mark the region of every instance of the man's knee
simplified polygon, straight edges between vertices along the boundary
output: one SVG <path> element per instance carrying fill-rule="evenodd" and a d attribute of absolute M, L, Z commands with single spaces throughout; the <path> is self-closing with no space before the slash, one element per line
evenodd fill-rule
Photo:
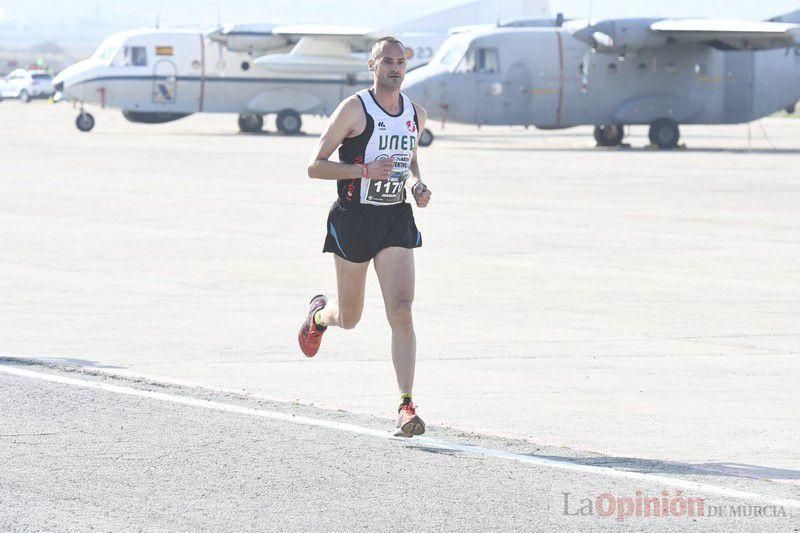
<path fill-rule="evenodd" d="M 359 322 L 361 317 L 361 313 L 353 311 L 344 311 L 340 309 L 339 316 L 340 327 L 347 330 L 354 329 Z"/>
<path fill-rule="evenodd" d="M 412 301 L 407 300 L 394 303 L 387 307 L 387 319 L 392 327 L 409 327 L 413 325 L 412 310 Z"/>

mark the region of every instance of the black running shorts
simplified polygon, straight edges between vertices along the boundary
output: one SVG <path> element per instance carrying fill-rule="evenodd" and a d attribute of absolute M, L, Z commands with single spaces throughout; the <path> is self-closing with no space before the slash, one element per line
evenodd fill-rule
<path fill-rule="evenodd" d="M 411 205 L 405 202 L 389 206 L 353 205 L 342 205 L 338 200 L 330 210 L 327 222 L 327 234 L 323 251 L 333 253 L 349 261 L 359 263 L 369 261 L 382 249 L 390 247 L 416 248 L 422 245 L 421 234 L 416 227 Z"/>

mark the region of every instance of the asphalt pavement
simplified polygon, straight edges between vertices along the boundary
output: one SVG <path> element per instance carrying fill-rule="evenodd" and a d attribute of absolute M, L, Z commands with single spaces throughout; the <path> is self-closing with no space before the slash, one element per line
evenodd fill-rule
<path fill-rule="evenodd" d="M 141 530 L 332 531 L 375 530 L 398 531 L 554 531 L 709 530 L 790 531 L 799 529 L 800 498 L 781 506 L 766 495 L 761 501 L 720 496 L 706 490 L 682 486 L 693 479 L 708 487 L 721 486 L 719 476 L 683 470 L 676 464 L 617 464 L 612 457 L 582 456 L 571 451 L 441 429 L 433 442 L 388 438 L 391 421 L 192 388 L 100 376 L 85 372 L 2 361 L 0 367 L 2 425 L 0 455 L 0 530 L 115 531 Z M 579 472 L 503 459 L 503 452 L 567 464 L 588 465 L 670 478 L 674 483 L 611 476 L 600 472 Z M 681 516 L 643 516 L 634 501 L 665 496 L 677 502 L 672 509 Z M 499 454 L 498 458 L 442 448 L 442 443 L 465 445 Z M 300 423 L 257 415 L 300 417 Z M 698 499 L 703 499 L 704 516 L 691 515 L 699 510 Z"/>

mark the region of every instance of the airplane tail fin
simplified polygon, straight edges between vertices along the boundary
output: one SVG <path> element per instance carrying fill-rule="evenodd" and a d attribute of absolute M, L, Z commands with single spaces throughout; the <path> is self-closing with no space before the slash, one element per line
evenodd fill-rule
<path fill-rule="evenodd" d="M 522 19 L 532 19 L 549 17 L 549 5 L 548 0 L 475 0 L 470 2 L 420 17 L 392 26 L 392 30 L 396 32 L 437 32 L 446 31 L 452 27 L 477 25 L 482 24 L 492 24 L 503 21 Z"/>
<path fill-rule="evenodd" d="M 769 20 L 772 22 L 780 22 L 800 24 L 800 9 L 792 12 L 782 15 L 775 17 Z"/>

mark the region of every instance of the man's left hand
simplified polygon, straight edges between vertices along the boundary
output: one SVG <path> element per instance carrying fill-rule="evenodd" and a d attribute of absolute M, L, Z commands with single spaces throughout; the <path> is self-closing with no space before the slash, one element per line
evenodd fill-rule
<path fill-rule="evenodd" d="M 427 206 L 429 202 L 432 195 L 431 191 L 427 187 L 424 183 L 420 182 L 412 188 L 412 194 L 416 202 L 417 207 L 423 208 Z"/>

